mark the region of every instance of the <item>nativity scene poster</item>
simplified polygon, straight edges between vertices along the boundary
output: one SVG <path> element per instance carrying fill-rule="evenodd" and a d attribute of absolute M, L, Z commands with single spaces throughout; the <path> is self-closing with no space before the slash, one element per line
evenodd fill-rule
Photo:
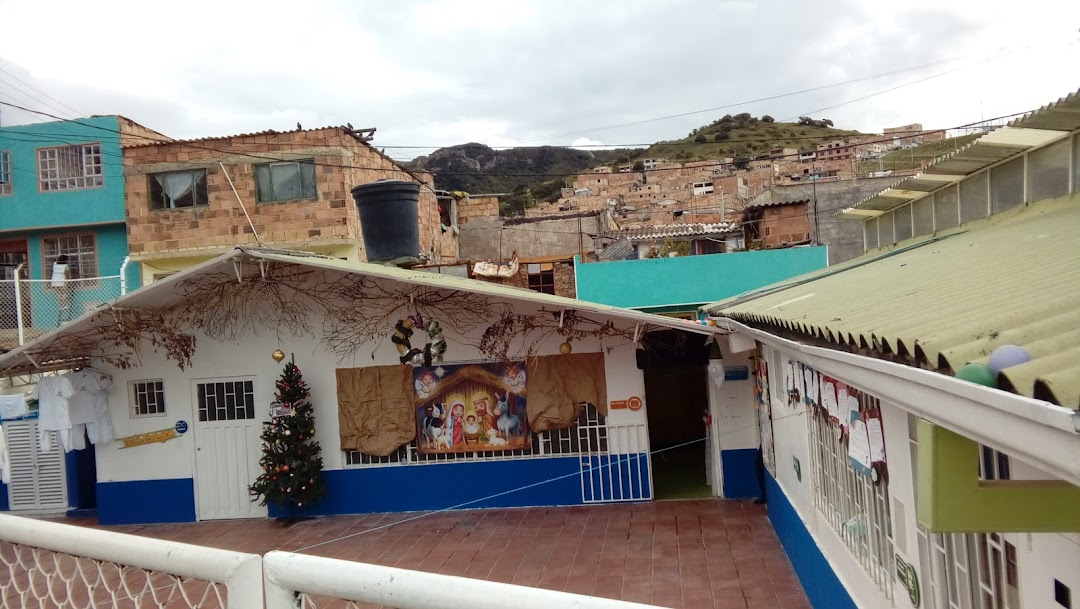
<path fill-rule="evenodd" d="M 418 444 L 419 452 L 425 454 L 512 450 L 531 447 L 531 442 L 526 414 L 526 374 L 524 362 L 512 362 L 415 367 L 413 372 Z"/>

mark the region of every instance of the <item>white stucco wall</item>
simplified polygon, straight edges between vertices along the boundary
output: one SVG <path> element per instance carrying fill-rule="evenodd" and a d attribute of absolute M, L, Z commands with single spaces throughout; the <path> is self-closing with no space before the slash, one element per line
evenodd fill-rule
<path fill-rule="evenodd" d="M 791 407 L 773 398 L 774 441 L 777 465 L 775 475 L 778 483 L 857 605 L 861 607 L 887 607 L 913 608 L 907 592 L 897 581 L 893 582 L 893 600 L 888 600 L 848 549 L 829 523 L 813 504 L 812 467 L 808 450 L 809 435 L 806 416 L 795 416 L 803 407 Z M 917 472 L 909 428 L 909 414 L 901 405 L 881 402 L 881 411 L 889 478 L 890 505 L 895 549 L 906 562 L 915 566 L 921 583 L 930 576 L 931 565 L 920 562 L 915 507 L 915 478 Z M 1020 607 L 1056 608 L 1053 595 L 1055 578 L 1070 587 L 1074 604 L 1080 596 L 1080 534 L 1071 533 L 1005 534 L 1004 539 L 1016 545 L 1021 600 Z M 1014 458 L 1011 462 L 1012 479 L 1053 479 L 1050 475 Z M 839 377 L 824 368 L 818 370 L 860 390 L 859 379 Z M 791 462 L 792 456 L 800 458 L 803 474 L 802 483 L 797 480 Z M 934 608 L 934 600 L 923 596 L 920 609 Z M 791 355 L 780 350 L 780 358 Z"/>
<path fill-rule="evenodd" d="M 272 360 L 271 353 L 278 348 L 292 354 L 310 388 L 316 419 L 316 438 L 322 446 L 325 468 L 331 470 L 344 467 L 338 430 L 335 370 L 340 367 L 398 364 L 398 351 L 388 338 L 393 331 L 392 325 L 381 345 L 370 343 L 358 346 L 354 361 L 340 362 L 310 337 L 278 337 L 272 329 L 246 337 L 237 344 L 224 344 L 199 335 L 192 366 L 185 371 L 147 346 L 138 366 L 127 370 L 113 369 L 99 362 L 96 367 L 113 375 L 116 389 L 109 399 L 112 420 L 118 437 L 172 428 L 179 419 L 188 422 L 189 431 L 175 440 L 123 449 L 119 441 L 96 447 L 98 482 L 105 482 L 194 477 L 194 450 L 196 382 L 212 379 L 254 378 L 256 412 L 260 420 L 267 420 L 275 392 L 275 383 L 284 366 Z M 608 400 L 619 400 L 637 396 L 645 400 L 644 375 L 636 368 L 635 344 L 621 339 L 591 340 L 573 342 L 574 353 L 602 351 L 605 355 Z M 166 416 L 135 418 L 130 417 L 129 382 L 162 378 L 166 405 Z M 625 410 L 611 411 L 608 425 L 642 424 L 636 443 L 624 434 L 612 437 L 612 447 L 618 451 L 647 451 L 646 406 L 637 411 Z M 477 344 L 484 328 L 477 328 L 462 338 L 444 324 L 448 347 L 444 364 L 483 361 L 479 351 L 469 343 Z M 556 354 L 562 339 L 555 335 L 539 345 L 537 355 Z M 527 304 L 516 308 L 520 312 L 535 312 L 537 307 Z M 322 320 L 316 320 L 312 325 L 319 328 Z"/>

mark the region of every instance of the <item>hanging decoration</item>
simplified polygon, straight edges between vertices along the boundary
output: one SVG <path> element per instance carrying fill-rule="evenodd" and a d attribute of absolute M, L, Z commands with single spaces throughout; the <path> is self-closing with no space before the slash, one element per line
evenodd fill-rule
<path fill-rule="evenodd" d="M 575 311 L 569 310 L 554 311 L 543 308 L 535 314 L 520 314 L 508 312 L 485 330 L 478 346 L 481 354 L 492 360 L 505 361 L 512 350 L 528 357 L 536 355 L 542 344 L 555 335 L 564 339 L 559 351 L 565 355 L 572 351 L 571 341 L 582 341 L 588 338 L 596 338 L 602 342 L 605 338 L 616 338 L 631 342 L 635 339 L 635 330 L 618 328 L 610 321 L 600 322 L 584 316 Z"/>
<path fill-rule="evenodd" d="M 289 362 L 276 383 L 277 391 L 275 405 L 281 413 L 264 422 L 262 432 L 263 454 L 259 462 L 263 472 L 249 488 L 251 496 L 261 499 L 261 505 L 272 503 L 277 507 L 287 509 L 291 519 L 295 510 L 317 501 L 325 492 L 321 474 L 323 466 L 320 444 L 314 439 L 315 422 L 307 384 L 296 364 Z"/>
<path fill-rule="evenodd" d="M 402 364 L 411 363 L 428 367 L 434 362 L 442 362 L 447 346 L 441 325 L 433 319 L 425 320 L 421 313 L 397 321 L 391 340 L 396 346 L 400 356 L 399 360 Z M 427 334 L 428 340 L 422 348 L 413 347 L 411 340 L 413 335 L 416 330 L 422 330 Z"/>

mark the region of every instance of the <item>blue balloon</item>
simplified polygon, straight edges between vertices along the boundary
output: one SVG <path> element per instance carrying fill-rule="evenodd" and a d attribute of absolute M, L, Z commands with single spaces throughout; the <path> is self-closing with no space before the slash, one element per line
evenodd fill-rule
<path fill-rule="evenodd" d="M 995 375 L 999 373 L 1004 369 L 1030 361 L 1032 356 L 1023 348 L 1018 345 L 1001 345 L 993 351 L 989 359 L 988 366 Z"/>

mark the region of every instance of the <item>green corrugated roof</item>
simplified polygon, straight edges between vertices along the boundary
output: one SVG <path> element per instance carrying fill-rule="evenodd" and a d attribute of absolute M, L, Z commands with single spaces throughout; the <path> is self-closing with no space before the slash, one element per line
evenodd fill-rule
<path fill-rule="evenodd" d="M 970 362 L 985 363 L 995 347 L 1012 343 L 1028 349 L 1033 361 L 1004 370 L 998 380 L 1000 388 L 1074 408 L 1080 408 L 1080 194 L 1061 199 L 1041 202 L 962 226 L 932 238 L 912 240 L 891 251 L 878 251 L 827 269 L 705 307 L 712 313 L 754 326 L 796 334 L 872 356 L 950 372 Z"/>

